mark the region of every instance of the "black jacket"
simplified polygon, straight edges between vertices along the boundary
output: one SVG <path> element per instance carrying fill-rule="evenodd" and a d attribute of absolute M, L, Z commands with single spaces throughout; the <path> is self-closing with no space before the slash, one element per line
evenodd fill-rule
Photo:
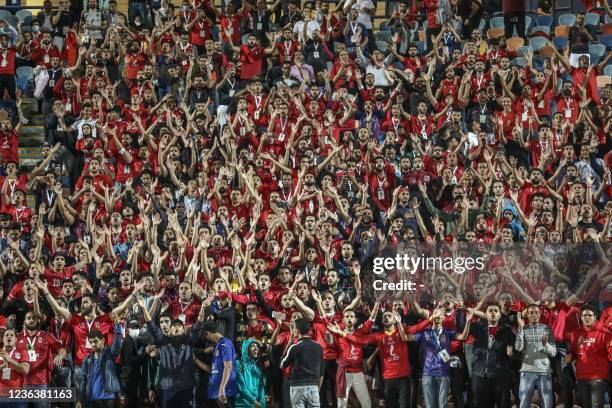
<path fill-rule="evenodd" d="M 198 320 L 184 336 L 170 337 L 163 334 L 160 329 L 154 321 L 148 322 L 150 333 L 154 340 L 154 344 L 158 346 L 159 350 L 159 385 L 162 390 L 185 390 L 194 388 L 195 384 L 195 368 L 193 360 L 193 346 L 201 335 L 203 328 L 203 322 Z"/>
<path fill-rule="evenodd" d="M 296 386 L 319 385 L 320 379 L 323 375 L 323 354 L 322 347 L 316 342 L 309 337 L 305 337 L 289 347 L 285 355 L 282 359 L 280 365 L 282 369 L 290 365 L 292 366 L 291 372 L 289 376 L 289 386 Z"/>
<path fill-rule="evenodd" d="M 507 355 L 507 346 L 514 346 L 515 339 L 515 335 L 510 327 L 505 325 L 499 325 L 499 330 L 495 335 L 491 347 L 489 347 L 489 331 L 487 322 L 484 321 L 470 324 L 470 334 L 474 336 L 475 340 L 473 352 L 473 363 L 472 374 L 476 376 L 490 378 L 506 378 L 511 371 L 511 366 L 512 358 Z"/>

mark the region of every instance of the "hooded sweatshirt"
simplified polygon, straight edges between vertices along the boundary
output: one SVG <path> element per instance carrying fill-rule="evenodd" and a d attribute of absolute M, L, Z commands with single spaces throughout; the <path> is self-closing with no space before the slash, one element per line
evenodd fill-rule
<path fill-rule="evenodd" d="M 241 358 L 236 361 L 237 393 L 234 404 L 235 408 L 252 408 L 254 405 L 254 401 L 259 401 L 261 408 L 266 408 L 266 404 L 263 377 L 261 370 L 257 363 L 257 360 L 249 356 L 248 347 L 257 340 L 250 338 L 242 342 L 242 347 Z"/>
<path fill-rule="evenodd" d="M 570 349 L 570 351 L 575 358 L 576 376 L 577 380 L 595 380 L 599 379 L 606 380 L 609 374 L 609 362 L 612 356 L 612 337 L 608 329 L 598 322 L 592 328 L 581 327 L 573 333 Z"/>

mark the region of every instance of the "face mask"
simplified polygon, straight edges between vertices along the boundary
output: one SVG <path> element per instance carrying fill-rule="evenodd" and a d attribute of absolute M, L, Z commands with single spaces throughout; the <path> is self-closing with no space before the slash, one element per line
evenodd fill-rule
<path fill-rule="evenodd" d="M 39 32 L 40 28 L 39 26 L 33 26 L 31 27 L 32 31 L 32 32 L 37 33 Z"/>
<path fill-rule="evenodd" d="M 140 329 L 135 329 L 129 328 L 128 331 L 129 336 L 133 338 L 139 337 L 138 336 L 140 332 Z"/>

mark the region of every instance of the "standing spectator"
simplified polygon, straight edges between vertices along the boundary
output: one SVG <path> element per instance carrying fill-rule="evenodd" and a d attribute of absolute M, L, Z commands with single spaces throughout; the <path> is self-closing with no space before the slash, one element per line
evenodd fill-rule
<path fill-rule="evenodd" d="M 258 341 L 252 338 L 248 338 L 242 344 L 242 351 L 241 358 L 236 360 L 236 371 L 237 391 L 234 408 L 266 408 L 267 403 L 264 385 L 264 378 L 261 368 L 258 366 L 260 358 L 261 348 Z"/>
<path fill-rule="evenodd" d="M 575 362 L 576 377 L 577 381 L 576 388 L 578 405 L 584 408 L 591 408 L 602 407 L 604 403 L 604 396 L 608 388 L 607 380 L 609 375 L 609 362 L 612 357 L 612 338 L 609 332 L 596 319 L 596 309 L 588 304 L 581 308 L 580 316 L 582 327 L 573 333 L 569 352 L 565 357 L 565 363 Z"/>
<path fill-rule="evenodd" d="M 280 363 L 281 370 L 291 366 L 291 372 L 289 376 L 290 394 L 291 407 L 299 408 L 317 408 L 320 406 L 319 391 L 319 385 L 322 380 L 323 374 L 323 351 L 320 345 L 311 338 L 309 334 L 311 329 L 311 322 L 305 319 L 297 319 L 294 323 L 292 330 L 293 334 L 298 338 L 298 341 L 287 348 Z"/>
<path fill-rule="evenodd" d="M 217 323 L 213 321 L 209 321 L 204 324 L 203 332 L 206 340 L 214 344 L 211 367 L 210 365 L 210 377 L 208 389 L 208 398 L 211 400 L 216 400 L 219 407 L 233 407 L 236 394 L 236 355 L 233 343 L 229 338 L 225 337 L 219 332 Z"/>
<path fill-rule="evenodd" d="M 504 25 L 505 29 L 505 38 L 507 39 L 513 37 L 513 31 L 515 27 L 517 31 L 517 36 L 525 38 L 525 1 L 507 0 L 503 0 Z"/>
<path fill-rule="evenodd" d="M 539 401 L 543 408 L 554 408 L 550 358 L 555 357 L 557 351 L 552 331 L 550 327 L 540 322 L 540 309 L 538 305 L 532 304 L 527 307 L 526 312 L 529 324 L 525 325 L 521 312 L 517 313 L 518 329 L 516 335 L 515 350 L 522 353 L 522 365 L 520 370 L 521 374 L 519 389 L 520 408 L 530 408 L 533 394 L 537 387 L 540 396 Z"/>
<path fill-rule="evenodd" d="M 123 337 L 122 329 L 120 324 L 116 323 L 114 331 L 114 340 L 110 347 L 106 346 L 105 335 L 98 330 L 92 330 L 88 335 L 88 341 L 90 342 L 92 350 L 83 361 L 81 382 L 79 400 L 77 403 L 77 408 L 111 408 L 115 406 L 115 402 L 121 389 L 120 382 L 116 372 L 115 360 L 120 354 Z"/>
<path fill-rule="evenodd" d="M 0 372 L 2 372 L 2 376 L 0 379 L 0 387 L 17 389 L 23 387 L 24 379 L 27 375 L 30 369 L 29 354 L 24 352 L 24 350 L 16 348 L 16 334 L 14 329 L 6 329 L 3 336 L 3 344 L 0 353 Z M 10 403 L 0 403 L 1 407 L 22 408 L 27 408 L 28 404 L 24 402 L 12 402 Z M 0 395 L 4 397 L 7 395 Z"/>

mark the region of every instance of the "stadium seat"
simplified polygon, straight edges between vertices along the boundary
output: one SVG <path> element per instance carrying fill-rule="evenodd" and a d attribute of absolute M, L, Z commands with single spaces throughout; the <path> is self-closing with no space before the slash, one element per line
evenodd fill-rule
<path fill-rule="evenodd" d="M 388 24 L 382 24 L 381 22 L 380 26 L 380 30 L 382 31 L 386 31 L 390 32 L 392 31 L 390 26 L 386 25 Z"/>
<path fill-rule="evenodd" d="M 534 59 L 534 63 L 543 64 L 543 59 L 546 58 L 550 58 L 554 56 L 554 52 L 551 46 L 545 45 L 539 51 L 539 56 L 535 56 Z"/>
<path fill-rule="evenodd" d="M 479 29 L 482 31 L 485 27 L 486 23 L 486 19 L 482 18 L 481 17 L 479 24 Z"/>
<path fill-rule="evenodd" d="M 536 24 L 540 26 L 544 26 L 551 27 L 553 23 L 554 19 L 553 16 L 537 16 L 536 19 Z"/>
<path fill-rule="evenodd" d="M 33 81 L 34 77 L 34 69 L 29 66 L 21 66 L 16 69 L 15 73 L 16 73 L 15 77 L 16 83 L 17 88 L 24 94 L 26 94 L 28 90 L 30 85 Z"/>
<path fill-rule="evenodd" d="M 12 15 L 12 14 L 9 10 L 3 9 L 1 9 L 0 12 L 0 19 L 6 19 L 7 17 Z"/>
<path fill-rule="evenodd" d="M 525 58 L 521 57 L 517 57 L 512 60 L 513 64 L 518 66 L 523 67 L 527 66 L 527 61 Z"/>
<path fill-rule="evenodd" d="M 529 41 L 529 45 L 533 48 L 534 52 L 538 51 L 547 44 L 547 39 L 543 37 L 537 36 L 532 38 Z"/>
<path fill-rule="evenodd" d="M 27 27 L 31 26 L 33 20 L 33 16 L 25 16 L 22 22 L 22 26 Z"/>
<path fill-rule="evenodd" d="M 573 14 L 562 14 L 564 15 L 560 15 L 558 20 L 559 24 L 559 25 L 563 25 L 572 26 L 575 24 L 576 20 L 576 16 Z"/>
<path fill-rule="evenodd" d="M 501 37 L 505 35 L 505 31 L 504 28 L 489 28 L 491 29 L 487 30 L 487 38 L 490 39 L 497 38 Z"/>
<path fill-rule="evenodd" d="M 601 27 L 602 34 L 607 35 L 612 34 L 612 23 L 606 23 L 608 24 L 603 24 Z"/>
<path fill-rule="evenodd" d="M 25 22 L 25 18 L 28 17 L 32 17 L 32 14 L 30 10 L 26 9 L 21 9 L 16 12 L 15 15 L 21 22 L 23 25 Z"/>
<path fill-rule="evenodd" d="M 605 34 L 607 35 L 602 35 L 599 37 L 600 43 L 604 45 L 608 48 L 612 46 L 612 34 Z"/>
<path fill-rule="evenodd" d="M 599 25 L 600 18 L 599 14 L 595 13 L 586 13 L 585 16 L 584 24 L 586 25 L 590 25 L 595 26 Z"/>
<path fill-rule="evenodd" d="M 604 69 L 604 75 L 607 76 L 612 77 L 612 64 L 608 64 Z"/>
<path fill-rule="evenodd" d="M 387 43 L 386 43 L 382 41 L 375 41 L 376 47 L 376 48 L 382 52 L 384 52 L 386 51 L 388 47 Z"/>
<path fill-rule="evenodd" d="M 601 75 L 596 77 L 597 83 L 598 88 L 601 88 L 612 83 L 612 78 L 609 76 L 605 75 Z"/>
<path fill-rule="evenodd" d="M 418 41 L 416 44 L 417 48 L 417 52 L 420 56 L 421 55 L 425 53 L 426 44 L 425 41 Z"/>
<path fill-rule="evenodd" d="M 557 49 L 564 49 L 568 42 L 568 38 L 563 36 L 554 36 L 552 40 Z"/>
<path fill-rule="evenodd" d="M 493 28 L 499 28 L 503 29 L 505 26 L 503 17 L 495 17 L 490 20 L 490 27 Z"/>
<path fill-rule="evenodd" d="M 376 41 L 391 42 L 392 42 L 393 38 L 392 37 L 392 33 L 388 31 L 381 31 L 374 34 L 374 36 Z"/>
<path fill-rule="evenodd" d="M 532 35 L 536 35 L 536 33 L 543 33 L 547 36 L 551 35 L 550 34 L 550 27 L 543 25 L 545 26 L 541 26 L 540 25 L 533 27 L 530 32 Z"/>
<path fill-rule="evenodd" d="M 590 54 L 590 58 L 589 65 L 595 65 L 599 63 L 601 59 L 601 56 L 596 54 Z"/>
<path fill-rule="evenodd" d="M 604 55 L 606 51 L 606 46 L 602 44 L 590 44 L 589 47 L 589 53 L 592 55 L 596 55 L 600 56 L 600 57 Z"/>
<path fill-rule="evenodd" d="M 524 45 L 525 41 L 523 38 L 519 37 L 512 37 L 508 39 L 506 43 L 508 49 L 515 50 L 515 51 Z"/>
<path fill-rule="evenodd" d="M 250 34 L 246 34 L 242 36 L 241 39 L 243 45 L 246 45 L 248 41 L 248 38 Z"/>
<path fill-rule="evenodd" d="M 530 46 L 521 46 L 516 50 L 518 55 L 521 56 L 531 53 L 533 54 L 533 48 Z"/>
<path fill-rule="evenodd" d="M 14 28 L 16 29 L 18 25 L 20 20 L 19 19 L 17 16 L 11 14 L 11 15 L 8 16 L 4 18 L 8 23 L 10 25 Z"/>
<path fill-rule="evenodd" d="M 567 25 L 560 25 L 555 27 L 555 36 L 559 36 L 568 38 L 569 37 L 570 27 Z"/>

